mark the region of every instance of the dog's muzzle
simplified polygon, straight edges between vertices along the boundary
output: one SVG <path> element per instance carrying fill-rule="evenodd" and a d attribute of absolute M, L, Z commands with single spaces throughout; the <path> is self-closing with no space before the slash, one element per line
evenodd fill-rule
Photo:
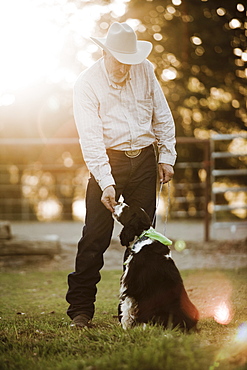
<path fill-rule="evenodd" d="M 114 219 L 116 219 L 118 221 L 120 217 L 121 216 L 124 209 L 125 208 L 129 206 L 123 202 L 118 202 L 116 206 L 115 205 L 113 215 Z"/>

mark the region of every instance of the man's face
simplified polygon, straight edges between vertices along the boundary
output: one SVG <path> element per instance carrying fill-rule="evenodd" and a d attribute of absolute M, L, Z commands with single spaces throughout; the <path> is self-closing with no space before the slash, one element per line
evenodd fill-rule
<path fill-rule="evenodd" d="M 110 80 L 117 84 L 125 81 L 128 75 L 131 65 L 123 64 L 116 60 L 111 54 L 105 52 L 104 56 L 105 64 Z"/>

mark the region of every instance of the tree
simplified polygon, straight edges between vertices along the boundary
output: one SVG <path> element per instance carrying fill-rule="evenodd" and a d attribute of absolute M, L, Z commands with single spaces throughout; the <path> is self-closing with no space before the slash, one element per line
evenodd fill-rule
<path fill-rule="evenodd" d="M 245 29 L 245 7 L 236 0 L 215 1 L 181 0 L 155 0 L 142 2 L 130 1 L 127 17 L 136 18 L 141 22 L 137 25 L 137 32 L 140 38 L 150 40 L 154 46 L 150 59 L 156 67 L 156 72 L 173 112 L 176 122 L 178 136 L 209 137 L 209 130 L 213 130 L 219 133 L 230 133 L 242 130 L 246 127 L 247 117 L 244 108 L 245 104 L 246 90 L 244 83 L 247 76 L 244 67 L 247 60 Z"/>

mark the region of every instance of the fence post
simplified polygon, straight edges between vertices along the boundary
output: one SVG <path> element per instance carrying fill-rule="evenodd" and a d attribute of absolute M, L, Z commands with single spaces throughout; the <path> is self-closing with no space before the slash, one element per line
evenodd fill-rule
<path fill-rule="evenodd" d="M 211 187 L 211 183 L 210 179 L 211 173 L 210 150 L 210 142 L 208 139 L 206 142 L 205 140 L 204 155 L 204 168 L 206 172 L 205 191 L 205 212 L 204 233 L 204 241 L 208 242 L 210 239 L 210 233 L 209 229 L 210 225 L 210 216 L 208 207 L 210 199 Z"/>

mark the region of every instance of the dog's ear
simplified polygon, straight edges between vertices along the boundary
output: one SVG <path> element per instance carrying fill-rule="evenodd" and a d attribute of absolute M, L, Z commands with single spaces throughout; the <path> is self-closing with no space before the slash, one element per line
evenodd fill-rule
<path fill-rule="evenodd" d="M 146 212 L 142 209 L 138 207 L 133 206 L 128 208 L 127 212 L 125 213 L 124 226 L 120 234 L 120 240 L 122 245 L 125 246 L 129 246 L 130 242 L 134 240 L 135 236 L 140 236 L 143 231 L 149 229 L 151 225 L 151 222 L 149 217 Z"/>
<path fill-rule="evenodd" d="M 138 221 L 138 225 L 139 229 L 146 230 L 150 228 L 151 226 L 151 222 L 149 217 L 147 213 L 141 208 L 137 208 L 136 211 L 136 216 Z"/>
<path fill-rule="evenodd" d="M 134 240 L 135 236 L 136 236 L 135 229 L 132 225 L 128 225 L 123 228 L 119 236 L 120 237 L 121 245 L 124 246 L 128 247 L 133 240 Z"/>
<path fill-rule="evenodd" d="M 141 208 L 137 207 L 130 207 L 131 214 L 131 218 L 128 224 L 130 227 L 130 225 L 133 227 L 135 235 L 138 236 L 140 236 L 143 231 L 149 229 L 151 225 L 151 222 L 149 217 L 145 211 Z"/>

